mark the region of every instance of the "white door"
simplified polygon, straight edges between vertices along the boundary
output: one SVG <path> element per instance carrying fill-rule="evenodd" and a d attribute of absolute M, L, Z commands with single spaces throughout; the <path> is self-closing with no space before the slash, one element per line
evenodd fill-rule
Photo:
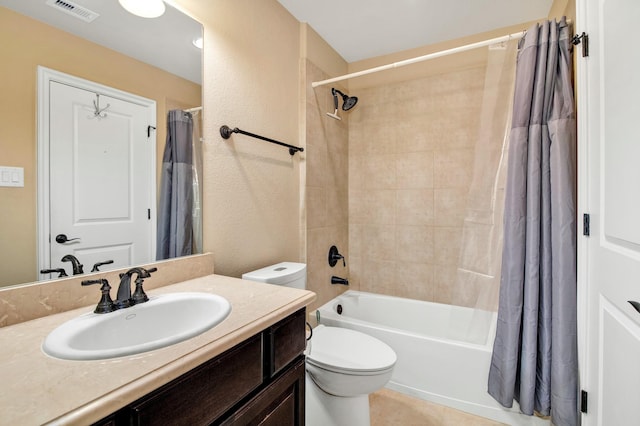
<path fill-rule="evenodd" d="M 640 77 L 640 52 L 633 41 L 640 16 L 640 2 L 636 0 L 577 0 L 578 30 L 588 32 L 590 49 L 588 58 L 577 57 L 578 67 L 579 177 L 580 211 L 590 214 L 590 236 L 581 238 L 579 246 L 579 306 L 581 369 L 582 388 L 588 392 L 588 412 L 583 417 L 583 425 L 640 425 L 637 411 L 640 406 L 640 315 L 628 301 L 640 301 Z M 576 55 L 580 54 L 581 46 L 577 46 Z"/>
<path fill-rule="evenodd" d="M 51 268 L 64 268 L 71 275 L 71 263 L 61 261 L 65 255 L 72 254 L 84 265 L 84 273 L 89 272 L 95 263 L 107 261 L 114 262 L 99 269 L 105 270 L 153 261 L 155 254 L 155 199 L 155 135 L 148 129 L 151 112 L 147 106 L 54 81 L 49 81 L 49 243 L 50 254 L 49 263 Z M 69 241 L 63 243 L 63 234 Z"/>

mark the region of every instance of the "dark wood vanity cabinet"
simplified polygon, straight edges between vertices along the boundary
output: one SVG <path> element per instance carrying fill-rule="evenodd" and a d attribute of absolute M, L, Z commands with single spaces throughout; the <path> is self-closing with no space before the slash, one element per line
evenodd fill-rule
<path fill-rule="evenodd" d="M 305 369 L 303 352 L 305 348 L 305 310 L 301 309 L 295 313 L 147 395 L 99 422 L 95 425 L 235 425 L 304 425 Z"/>

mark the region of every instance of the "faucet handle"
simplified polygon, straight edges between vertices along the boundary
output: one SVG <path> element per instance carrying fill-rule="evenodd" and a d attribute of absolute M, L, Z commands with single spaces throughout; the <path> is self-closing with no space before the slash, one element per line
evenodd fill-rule
<path fill-rule="evenodd" d="M 328 262 L 331 267 L 334 267 L 338 261 L 338 260 L 342 259 L 343 263 L 343 266 L 346 267 L 346 262 L 344 256 L 340 254 L 336 246 L 334 245 L 330 248 L 328 256 Z"/>
<path fill-rule="evenodd" d="M 154 267 L 149 269 L 141 268 L 140 267 L 141 272 L 139 275 L 140 278 L 148 278 L 152 275 L 150 274 L 157 271 L 157 267 Z"/>
<path fill-rule="evenodd" d="M 85 286 L 97 284 L 101 284 L 101 288 L 100 288 L 102 295 L 100 300 L 94 312 L 98 314 L 108 313 L 117 310 L 112 299 L 111 300 L 110 291 L 111 287 L 109 284 L 107 279 L 95 279 L 93 280 L 83 280 L 81 283 L 82 286 Z"/>
<path fill-rule="evenodd" d="M 131 298 L 134 302 L 136 304 L 147 302 L 149 299 L 143 289 L 143 278 L 139 277 L 135 279 L 135 290 Z"/>
<path fill-rule="evenodd" d="M 147 302 L 149 299 L 143 289 L 143 282 L 144 278 L 149 278 L 152 272 L 156 272 L 158 268 L 154 267 L 149 269 L 141 268 L 135 281 L 135 285 L 136 285 L 134 293 L 132 296 L 132 300 L 137 304 Z"/>
<path fill-rule="evenodd" d="M 99 272 L 99 267 L 105 265 L 109 264 L 113 264 L 115 262 L 112 260 L 107 260 L 109 261 L 98 262 L 94 264 L 92 269 L 91 272 Z"/>
<path fill-rule="evenodd" d="M 56 268 L 54 269 L 44 269 L 39 272 L 42 274 L 46 274 L 55 273 L 59 273 L 58 278 L 66 277 L 68 276 L 64 268 Z"/>

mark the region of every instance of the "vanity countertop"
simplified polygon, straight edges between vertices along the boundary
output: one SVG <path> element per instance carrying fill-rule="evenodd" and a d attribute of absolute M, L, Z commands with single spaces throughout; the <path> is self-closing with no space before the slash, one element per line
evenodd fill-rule
<path fill-rule="evenodd" d="M 0 329 L 0 378 L 2 382 L 0 394 L 0 425 L 63 424 L 89 424 L 102 418 L 241 342 L 312 302 L 316 295 L 308 291 L 264 284 L 217 275 L 210 275 L 148 291 L 149 295 L 192 291 L 213 293 L 224 297 L 232 304 L 231 314 L 219 325 L 193 338 L 161 349 L 125 357 L 94 361 L 70 361 L 53 358 L 43 353 L 41 347 L 43 340 L 54 328 L 68 320 L 93 310 L 95 306 L 81 308 L 6 327 Z M 96 304 L 100 293 L 96 292 Z"/>

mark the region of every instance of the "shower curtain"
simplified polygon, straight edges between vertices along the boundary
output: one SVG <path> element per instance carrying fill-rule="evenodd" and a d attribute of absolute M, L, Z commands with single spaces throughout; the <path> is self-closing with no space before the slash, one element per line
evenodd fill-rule
<path fill-rule="evenodd" d="M 202 117 L 201 110 L 197 110 L 192 113 L 193 125 L 193 142 L 192 146 L 193 152 L 193 208 L 192 216 L 193 242 L 193 254 L 203 253 L 203 222 L 202 213 L 203 191 L 202 183 L 203 169 L 202 142 L 202 133 L 201 129 L 202 123 Z"/>
<path fill-rule="evenodd" d="M 193 147 L 192 143 L 193 133 L 193 122 L 191 114 L 180 110 L 170 110 L 167 117 L 167 136 L 164 154 L 163 158 L 158 221 L 157 244 L 157 260 L 172 258 L 192 254 L 193 168 Z"/>
<path fill-rule="evenodd" d="M 464 336 L 455 336 L 467 341 L 474 336 L 481 336 L 472 329 L 481 324 L 475 317 L 497 309 L 502 247 L 502 226 L 504 199 L 504 187 L 506 179 L 506 163 L 514 84 L 517 48 L 516 39 L 489 47 L 480 118 L 480 126 L 474 149 L 474 162 L 471 181 L 467 195 L 462 238 L 458 260 L 455 287 L 452 299 L 453 304 L 477 308 Z M 453 326 L 449 330 L 462 332 L 463 328 Z M 470 287 L 478 290 L 469 291 Z"/>
<path fill-rule="evenodd" d="M 579 425 L 578 394 L 576 267 L 576 230 L 575 159 L 576 139 L 569 29 L 564 19 L 559 23 L 549 22 L 531 27 L 519 45 L 512 125 L 510 139 L 504 219 L 504 240 L 497 328 L 488 381 L 488 392 L 505 407 L 511 407 L 514 398 L 518 401 L 522 412 L 531 415 L 535 412 L 550 416 L 554 425 Z"/>

